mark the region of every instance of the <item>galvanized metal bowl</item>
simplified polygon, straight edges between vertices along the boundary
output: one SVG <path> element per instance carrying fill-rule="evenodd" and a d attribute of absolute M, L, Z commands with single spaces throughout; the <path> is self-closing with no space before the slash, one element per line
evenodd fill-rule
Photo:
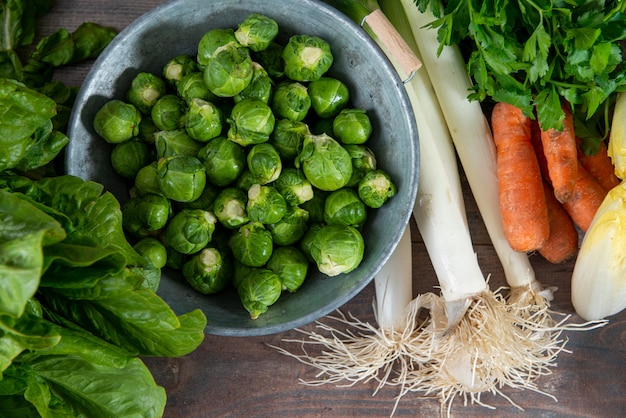
<path fill-rule="evenodd" d="M 68 173 L 101 183 L 123 203 L 128 194 L 122 179 L 115 174 L 110 163 L 110 145 L 96 135 L 92 126 L 94 114 L 107 101 L 114 98 L 123 99 L 133 77 L 140 71 L 160 73 L 167 60 L 183 53 L 195 56 L 200 37 L 212 28 L 237 26 L 251 11 L 265 14 L 278 21 L 282 35 L 305 34 L 320 36 L 329 42 L 335 59 L 330 74 L 349 84 L 352 105 L 366 109 L 372 120 L 374 132 L 368 144 L 376 154 L 379 166 L 389 172 L 398 187 L 397 195 L 384 206 L 371 214 L 364 228 L 365 256 L 360 266 L 351 273 L 329 278 L 319 273 L 311 274 L 300 289 L 292 294 L 285 294 L 256 320 L 251 320 L 233 289 L 210 297 L 193 291 L 177 272 L 164 270 L 158 293 L 179 315 L 200 307 L 209 319 L 206 332 L 214 335 L 247 336 L 277 333 L 310 323 L 339 308 L 357 294 L 371 281 L 395 248 L 410 216 L 417 190 L 419 159 L 418 134 L 410 104 L 400 79 L 383 53 L 362 29 L 336 10 L 322 2 L 313 0 L 286 2 L 282 0 L 174 0 L 161 5 L 141 17 L 122 31 L 98 58 L 79 92 L 69 126 L 70 141 L 66 159 Z"/>

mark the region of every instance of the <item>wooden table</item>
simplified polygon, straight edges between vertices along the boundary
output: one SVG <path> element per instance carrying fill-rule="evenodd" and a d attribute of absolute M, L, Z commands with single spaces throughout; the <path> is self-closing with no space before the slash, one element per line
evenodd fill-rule
<path fill-rule="evenodd" d="M 249 338 L 207 335 L 203 344 L 194 352 L 182 358 L 171 359 L 153 358 L 145 359 L 157 383 L 165 387 L 169 397 L 164 416 L 171 418 L 230 417 L 389 417 L 397 394 L 397 388 L 388 387 L 373 395 L 375 383 L 357 384 L 351 387 L 337 387 L 330 385 L 311 387 L 300 384 L 299 379 L 312 379 L 315 373 L 313 369 L 279 353 L 268 345 L 283 345 L 283 338 L 303 338 L 297 331 L 292 331 L 274 335 Z M 503 389 L 508 396 L 525 411 L 520 411 L 503 398 L 486 394 L 481 397 L 483 402 L 497 409 L 490 409 L 477 405 L 464 405 L 461 398 L 454 402 L 451 415 L 455 417 L 487 416 L 596 417 L 618 417 L 626 414 L 626 312 L 610 317 L 610 324 L 598 330 L 581 332 L 567 332 L 562 336 L 570 340 L 566 346 L 571 352 L 561 354 L 551 375 L 543 377 L 538 381 L 538 388 L 555 396 L 558 401 L 531 391 Z M 39 21 L 41 37 L 61 27 L 72 30 L 86 20 L 121 29 L 162 1 L 158 0 L 137 0 L 129 1 L 57 0 L 53 10 Z M 484 273 L 491 275 L 491 285 L 493 289 L 502 284 L 502 270 L 466 183 L 464 183 L 467 211 L 476 252 Z M 544 284 L 559 286 L 552 308 L 567 315 L 574 313 L 570 300 L 570 278 L 574 262 L 557 265 L 548 264 L 537 254 L 530 257 L 537 275 Z M 413 223 L 414 293 L 432 291 L 436 278 L 417 229 Z M 409 394 L 401 399 L 395 417 L 418 416 L 433 417 L 439 415 L 439 401 Z M 373 282 L 340 310 L 354 314 L 362 320 L 374 321 L 372 310 Z M 89 68 L 88 63 L 58 73 L 58 78 L 72 85 L 80 84 Z M 302 328 L 313 331 L 314 323 Z M 575 314 L 571 321 L 582 322 Z"/>

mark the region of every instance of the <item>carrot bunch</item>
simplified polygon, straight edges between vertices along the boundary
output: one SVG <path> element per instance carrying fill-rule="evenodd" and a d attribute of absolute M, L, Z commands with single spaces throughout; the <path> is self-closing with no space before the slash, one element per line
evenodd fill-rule
<path fill-rule="evenodd" d="M 565 115 L 563 130 L 548 129 L 544 131 L 536 120 L 524 115 L 520 108 L 504 103 L 496 103 L 491 114 L 492 131 L 497 154 L 497 171 L 500 207 L 505 235 L 513 250 L 524 252 L 538 251 L 548 262 L 559 263 L 573 257 L 578 249 L 578 230 L 586 232 L 606 193 L 619 182 L 607 153 L 606 145 L 602 143 L 595 155 L 587 155 L 582 152 L 579 141 L 574 131 L 574 124 L 569 104 L 563 103 Z"/>

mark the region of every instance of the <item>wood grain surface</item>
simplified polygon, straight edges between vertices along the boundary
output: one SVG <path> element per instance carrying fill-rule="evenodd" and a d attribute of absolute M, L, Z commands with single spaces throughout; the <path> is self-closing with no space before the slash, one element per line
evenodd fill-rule
<path fill-rule="evenodd" d="M 165 387 L 168 397 L 165 418 L 231 417 L 385 417 L 390 415 L 398 392 L 396 387 L 386 387 L 374 395 L 375 383 L 357 384 L 350 387 L 339 387 L 329 384 L 316 387 L 304 386 L 298 380 L 315 378 L 315 370 L 280 353 L 269 345 L 281 346 L 297 352 L 298 344 L 287 344 L 284 339 L 303 338 L 296 330 L 274 335 L 249 338 L 207 335 L 203 344 L 190 355 L 177 359 L 145 358 L 157 383 Z M 451 411 L 452 417 L 617 417 L 626 415 L 626 311 L 610 318 L 609 324 L 599 330 L 563 333 L 569 351 L 560 354 L 551 375 L 543 377 L 537 382 L 539 389 L 553 395 L 556 399 L 527 390 L 504 388 L 503 392 L 523 410 L 516 408 L 503 397 L 484 394 L 480 400 L 489 407 L 466 403 L 460 398 L 454 401 Z M 135 0 L 131 1 L 57 0 L 53 10 L 40 20 L 39 38 L 61 27 L 72 30 L 85 20 L 121 29 L 161 2 L 157 0 Z M 492 289 L 504 284 L 500 265 L 468 188 L 464 182 L 466 202 L 473 241 L 483 273 L 489 274 Z M 570 278 L 574 262 L 557 265 L 548 264 L 538 255 L 532 255 L 531 260 L 538 277 L 544 284 L 558 287 L 552 307 L 563 314 L 572 314 L 571 322 L 583 322 L 574 313 L 570 300 Z M 432 291 L 437 281 L 417 229 L 412 223 L 413 241 L 414 293 Z M 395 416 L 437 417 L 440 413 L 439 401 L 408 394 L 400 400 Z M 372 306 L 374 288 L 373 283 L 340 309 L 366 321 L 374 321 Z M 71 85 L 80 85 L 91 64 L 84 64 L 57 73 L 57 78 Z M 313 330 L 316 324 L 309 324 L 302 329 Z"/>

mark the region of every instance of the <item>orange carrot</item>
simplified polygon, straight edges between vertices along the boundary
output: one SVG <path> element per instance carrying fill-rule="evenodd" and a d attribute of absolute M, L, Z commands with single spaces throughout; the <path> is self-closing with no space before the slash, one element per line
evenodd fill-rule
<path fill-rule="evenodd" d="M 545 243 L 549 234 L 549 219 L 540 170 L 536 156 L 531 142 L 530 119 L 517 107 L 503 103 L 497 103 L 493 109 L 491 117 L 493 137 L 497 153 L 496 171 L 497 170 L 499 201 L 504 233 L 512 249 L 522 252 L 532 251 L 542 247 Z"/>
<path fill-rule="evenodd" d="M 578 233 L 572 219 L 554 195 L 553 189 L 544 181 L 544 191 L 548 208 L 550 223 L 550 232 L 548 240 L 543 247 L 537 251 L 548 261 L 555 264 L 563 262 L 572 258 L 578 250 Z"/>
<path fill-rule="evenodd" d="M 576 138 L 574 133 L 573 118 L 569 105 L 564 103 L 562 107 L 565 113 L 565 117 L 563 122 L 564 126 L 562 132 L 554 129 L 541 130 L 541 137 L 544 153 L 546 158 L 550 181 L 557 199 L 561 203 L 566 202 L 572 195 L 577 176 L 576 173 L 578 165 L 577 148 Z"/>
<path fill-rule="evenodd" d="M 604 188 L 607 192 L 620 183 L 620 179 L 616 176 L 613 164 L 607 152 L 607 147 L 605 142 L 601 142 L 595 155 L 588 155 L 584 153 L 580 147 L 580 140 L 578 140 L 579 146 L 578 157 L 581 164 Z"/>
<path fill-rule="evenodd" d="M 607 192 L 587 171 L 580 163 L 578 169 L 578 174 L 573 193 L 569 200 L 563 204 L 563 206 L 577 226 L 584 232 L 586 232 L 597 210 L 607 193 Z"/>

